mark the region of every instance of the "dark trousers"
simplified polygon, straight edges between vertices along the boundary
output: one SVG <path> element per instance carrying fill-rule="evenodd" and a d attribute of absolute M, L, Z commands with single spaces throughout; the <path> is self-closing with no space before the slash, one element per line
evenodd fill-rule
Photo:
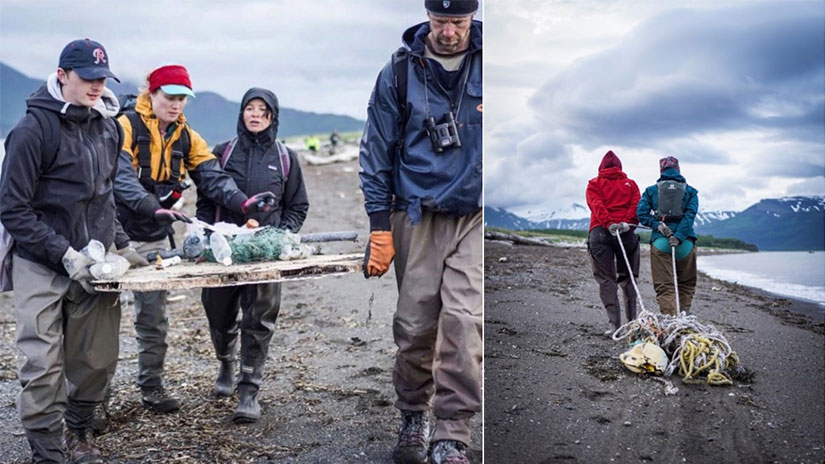
<path fill-rule="evenodd" d="M 617 291 L 620 286 L 624 294 L 625 306 L 625 313 L 628 321 L 635 319 L 636 315 L 636 296 L 622 252 L 616 236 L 611 234 L 603 227 L 599 226 L 591 230 L 587 242 L 594 277 L 598 284 L 601 301 L 605 307 L 610 323 L 617 329 L 621 324 L 620 306 Z M 634 277 L 638 279 L 640 262 L 640 256 L 639 237 L 632 231 L 627 231 L 620 235 L 622 243 L 628 258 Z"/>
<path fill-rule="evenodd" d="M 206 312 L 210 328 L 210 334 L 219 360 L 236 360 L 237 341 L 239 330 L 241 335 L 241 373 L 256 374 L 249 377 L 251 383 L 259 384 L 269 345 L 275 329 L 281 301 L 281 283 L 260 284 L 212 288 L 203 288 L 202 293 L 202 302 Z M 239 322 L 238 315 L 242 308 L 243 315 Z M 242 375 L 241 384 L 246 376 Z"/>

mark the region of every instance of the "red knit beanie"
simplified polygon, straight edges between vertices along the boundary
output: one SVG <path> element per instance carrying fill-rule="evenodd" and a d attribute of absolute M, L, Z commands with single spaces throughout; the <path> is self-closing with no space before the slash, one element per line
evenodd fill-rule
<path fill-rule="evenodd" d="M 180 65 L 167 65 L 155 69 L 149 76 L 149 91 L 152 92 L 164 85 L 181 85 L 186 87 L 191 90 L 192 86 L 189 75 L 185 67 Z"/>

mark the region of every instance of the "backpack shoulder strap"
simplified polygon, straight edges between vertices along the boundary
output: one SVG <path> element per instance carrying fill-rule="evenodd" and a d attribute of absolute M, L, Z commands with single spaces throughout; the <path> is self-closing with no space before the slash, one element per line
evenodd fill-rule
<path fill-rule="evenodd" d="M 188 159 L 191 146 L 191 138 L 189 125 L 185 124 L 180 136 L 178 140 L 172 145 L 172 154 L 171 173 L 170 180 L 177 181 L 181 174 L 181 164 L 185 156 Z"/>
<path fill-rule="evenodd" d="M 408 118 L 407 109 L 407 92 L 408 70 L 408 60 L 409 52 L 405 47 L 401 47 L 392 54 L 393 83 L 398 103 L 399 111 L 399 128 L 402 129 L 402 133 Z"/>
<path fill-rule="evenodd" d="M 284 177 L 284 186 L 289 175 L 291 166 L 291 162 L 287 148 L 279 141 L 276 140 L 276 146 L 279 153 L 280 162 L 281 166 L 281 171 Z"/>
<path fill-rule="evenodd" d="M 130 110 L 124 113 L 127 117 L 132 127 L 132 152 L 136 154 L 139 163 L 138 174 L 139 179 L 142 184 L 152 183 L 151 156 L 150 143 L 151 139 L 147 128 L 139 114 L 135 111 Z"/>
<path fill-rule="evenodd" d="M 229 141 L 226 146 L 225 146 L 220 159 L 220 165 L 222 168 L 225 167 L 228 160 L 233 152 L 238 140 L 238 136 Z"/>
<path fill-rule="evenodd" d="M 40 108 L 32 107 L 27 110 L 37 121 L 41 128 L 43 136 L 41 173 L 49 170 L 55 161 L 59 148 L 60 132 L 59 134 L 60 124 L 59 118 L 54 112 L 44 110 Z"/>

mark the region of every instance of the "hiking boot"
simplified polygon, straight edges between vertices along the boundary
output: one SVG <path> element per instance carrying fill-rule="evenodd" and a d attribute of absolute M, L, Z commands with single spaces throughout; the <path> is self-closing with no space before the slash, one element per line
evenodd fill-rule
<path fill-rule="evenodd" d="M 66 446 L 68 453 L 68 463 L 75 464 L 104 463 L 100 450 L 94 445 L 91 430 L 84 430 L 79 432 L 75 432 L 71 430 L 67 430 L 66 435 Z"/>
<path fill-rule="evenodd" d="M 397 442 L 392 451 L 392 457 L 395 464 L 422 464 L 427 462 L 427 455 L 429 447 L 430 430 L 427 416 L 425 412 L 421 411 L 404 411 L 402 410 Z"/>
<path fill-rule="evenodd" d="M 238 364 L 233 360 L 221 360 L 219 370 L 214 389 L 214 395 L 217 397 L 228 397 L 233 395 L 235 384 L 235 371 Z"/>
<path fill-rule="evenodd" d="M 236 411 L 232 414 L 231 419 L 237 424 L 255 423 L 260 417 L 262 411 L 257 399 L 258 387 L 250 385 L 238 385 L 239 402 Z"/>
<path fill-rule="evenodd" d="M 156 386 L 154 387 L 141 387 L 142 399 L 142 403 L 144 407 L 158 413 L 167 413 L 175 411 L 180 408 L 180 401 L 177 399 L 169 395 L 162 386 Z"/>
<path fill-rule="evenodd" d="M 434 443 L 432 450 L 431 456 L 433 464 L 470 464 L 469 460 L 466 456 L 466 449 L 465 445 L 459 442 L 451 440 L 441 440 Z"/>

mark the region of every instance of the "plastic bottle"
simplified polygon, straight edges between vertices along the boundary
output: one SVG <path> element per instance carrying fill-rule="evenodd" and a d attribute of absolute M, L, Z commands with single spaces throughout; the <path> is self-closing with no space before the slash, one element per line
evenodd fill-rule
<path fill-rule="evenodd" d="M 104 245 L 100 242 L 96 240 L 92 239 L 84 248 L 80 250 L 81 253 L 91 258 L 94 262 L 99 263 L 104 263 L 106 260 L 106 251 Z"/>
<path fill-rule="evenodd" d="M 232 264 L 232 257 L 231 259 L 232 252 L 229 244 L 226 238 L 221 234 L 217 232 L 213 232 L 210 236 L 210 247 L 217 262 L 228 266 Z"/>
<path fill-rule="evenodd" d="M 127 259 L 119 255 L 110 253 L 110 254 L 105 255 L 105 261 L 93 264 L 89 269 L 90 272 L 96 280 L 111 280 L 116 279 L 123 275 L 128 269 L 130 265 Z"/>

